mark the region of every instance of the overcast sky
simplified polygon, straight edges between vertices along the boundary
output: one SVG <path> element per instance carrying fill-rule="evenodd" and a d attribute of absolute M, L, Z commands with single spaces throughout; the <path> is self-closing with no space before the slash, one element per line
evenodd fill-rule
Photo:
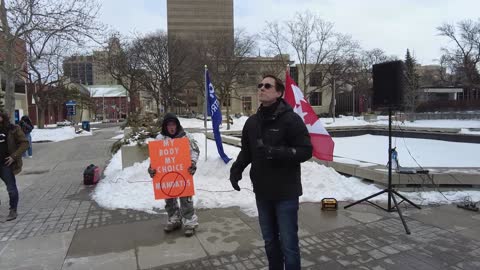
<path fill-rule="evenodd" d="M 441 54 L 441 48 L 450 45 L 449 40 L 439 36 L 435 28 L 445 22 L 451 23 L 466 19 L 477 20 L 480 16 L 480 0 L 234 0 L 234 22 L 236 28 L 243 28 L 252 33 L 258 33 L 262 31 L 266 21 L 282 20 L 292 18 L 295 12 L 304 12 L 308 10 L 318 14 L 324 19 L 333 23 L 336 31 L 350 35 L 361 44 L 362 48 L 366 49 L 381 48 L 389 55 L 396 55 L 403 60 L 407 47 L 412 51 L 420 64 L 434 64 Z M 167 21 L 166 16 L 166 0 L 99 0 L 102 4 L 100 20 L 124 34 L 136 33 L 148 33 L 159 29 L 166 30 Z"/>

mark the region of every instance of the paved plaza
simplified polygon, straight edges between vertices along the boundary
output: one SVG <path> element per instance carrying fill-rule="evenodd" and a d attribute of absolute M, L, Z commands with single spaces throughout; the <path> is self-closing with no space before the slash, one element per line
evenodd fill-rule
<path fill-rule="evenodd" d="M 267 263 L 257 219 L 246 215 L 237 208 L 199 210 L 200 226 L 195 237 L 185 238 L 181 232 L 165 235 L 161 229 L 167 218 L 164 213 L 152 214 L 130 210 L 110 210 L 99 207 L 89 196 L 93 188 L 82 186 L 82 170 L 92 162 L 104 168 L 111 155 L 109 151 L 116 128 L 95 130 L 93 137 L 82 137 L 63 142 L 34 144 L 34 159 L 25 161 L 24 171 L 17 178 L 21 195 L 18 220 L 0 223 L 0 269 L 36 270 L 41 269 L 159 269 L 267 269 Z M 412 235 L 406 235 L 397 214 L 384 212 L 366 204 L 331 212 L 321 212 L 319 203 L 302 203 L 299 214 L 302 263 L 304 269 L 476 269 L 480 269 L 480 213 L 459 209 L 454 205 L 432 206 L 419 210 L 401 206 Z M 0 188 L 0 216 L 6 216 L 8 207 L 8 198 L 3 184 Z"/>

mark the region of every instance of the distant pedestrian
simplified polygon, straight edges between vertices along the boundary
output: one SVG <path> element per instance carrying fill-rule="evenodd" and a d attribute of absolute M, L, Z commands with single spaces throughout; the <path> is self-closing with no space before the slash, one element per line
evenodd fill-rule
<path fill-rule="evenodd" d="M 22 116 L 20 121 L 19 124 L 29 143 L 29 147 L 28 150 L 23 153 L 23 157 L 27 157 L 32 158 L 32 140 L 31 133 L 34 128 L 34 127 L 30 119 L 27 115 L 23 115 L 25 116 Z"/>
<path fill-rule="evenodd" d="M 19 198 L 19 193 L 17 188 L 15 175 L 21 171 L 23 163 L 22 162 L 22 154 L 28 149 L 28 141 L 20 127 L 17 125 L 10 123 L 10 117 L 5 113 L 0 111 L 0 177 L 6 185 L 7 190 L 9 197 L 9 207 L 10 205 L 9 213 L 7 217 L 7 221 L 16 219 L 17 215 L 17 209 Z"/>

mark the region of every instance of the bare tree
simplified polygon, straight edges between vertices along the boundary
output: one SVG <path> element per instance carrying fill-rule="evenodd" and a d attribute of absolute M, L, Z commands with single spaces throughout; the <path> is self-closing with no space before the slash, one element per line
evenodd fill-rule
<path fill-rule="evenodd" d="M 356 78 L 355 66 L 358 53 L 360 48 L 359 44 L 348 35 L 336 34 L 334 43 L 332 45 L 332 52 L 328 55 L 325 66 L 327 77 L 323 79 L 331 86 L 332 92 L 329 108 L 330 115 L 331 114 L 333 118 L 335 113 L 334 110 L 336 89 L 344 89 L 351 88 Z"/>
<path fill-rule="evenodd" d="M 157 114 L 161 114 L 161 105 L 168 111 L 173 109 L 174 105 L 180 102 L 180 96 L 187 84 L 191 81 L 192 57 L 188 44 L 184 41 L 173 37 L 169 37 L 163 32 L 158 32 L 141 37 L 137 37 L 128 42 L 125 38 L 121 41 L 117 34 L 110 38 L 106 59 L 103 62 L 103 68 L 110 73 L 113 78 L 126 89 L 131 100 L 135 100 L 141 91 L 146 91 L 154 99 L 157 109 Z M 130 109 L 130 116 L 133 111 L 135 109 Z"/>
<path fill-rule="evenodd" d="M 157 115 L 161 116 L 161 107 L 165 102 L 162 105 L 162 100 L 166 100 L 166 95 L 163 95 L 162 78 L 168 77 L 168 53 L 168 36 L 163 32 L 157 32 L 138 39 L 136 48 L 140 50 L 139 56 L 142 62 L 143 67 L 147 70 L 146 76 L 142 81 L 143 84 L 147 92 L 151 95 L 154 100 L 156 105 Z"/>
<path fill-rule="evenodd" d="M 308 99 L 310 94 L 318 90 L 322 90 L 325 86 L 329 86 L 333 89 L 334 85 L 341 86 L 350 80 L 347 75 L 350 74 L 359 45 L 350 36 L 341 34 L 335 32 L 333 24 L 324 20 L 318 16 L 307 11 L 303 13 L 297 13 L 294 19 L 280 23 L 278 22 L 268 22 L 264 34 L 267 40 L 267 47 L 270 52 L 274 52 L 280 55 L 285 55 L 292 51 L 299 62 L 299 71 L 302 79 L 298 83 L 304 92 L 304 96 Z M 330 107 L 330 111 L 333 115 L 333 108 L 334 94 L 332 96 Z M 309 89 L 310 86 L 314 87 Z"/>
<path fill-rule="evenodd" d="M 455 73 L 459 76 L 459 80 L 465 89 L 464 97 L 468 100 L 474 99 L 475 91 L 478 99 L 478 91 L 480 91 L 480 76 L 478 66 L 480 62 L 480 21 L 464 20 L 456 24 L 456 28 L 454 24 L 444 24 L 438 27 L 439 34 L 446 37 L 455 44 L 452 48 L 443 48 L 444 53 L 443 60 L 450 63 L 449 65 L 455 67 Z"/>
<path fill-rule="evenodd" d="M 233 44 L 229 42 L 231 33 L 227 32 L 221 32 L 211 36 L 209 40 L 200 42 L 197 47 L 198 51 L 197 58 L 198 63 L 196 67 L 203 67 L 203 65 L 207 65 L 213 83 L 215 87 L 215 91 L 221 105 L 226 107 L 226 118 L 230 119 L 230 105 L 231 99 L 236 97 L 243 86 L 239 81 L 245 74 L 245 65 L 253 54 L 256 46 L 253 36 L 248 35 L 243 29 L 236 29 L 233 40 Z M 203 78 L 197 76 L 199 85 L 203 85 Z M 227 129 L 230 129 L 230 121 L 227 121 Z M 199 69 L 196 74 L 203 74 L 203 72 Z M 202 93 L 204 93 L 204 87 L 202 87 Z"/>
<path fill-rule="evenodd" d="M 62 91 L 65 87 L 56 87 L 63 84 L 62 69 L 61 65 L 64 55 L 66 55 L 66 43 L 59 39 L 55 38 L 43 45 L 41 51 L 35 49 L 38 44 L 33 43 L 33 38 L 30 34 L 27 39 L 33 46 L 29 47 L 28 57 L 27 61 L 31 71 L 28 82 L 34 86 L 33 97 L 38 110 L 38 115 L 37 124 L 39 128 L 43 128 L 45 121 L 45 111 L 52 102 L 60 100 L 52 98 L 55 94 L 52 94 L 53 91 Z M 62 94 L 56 93 L 57 97 Z M 58 107 L 64 104 L 57 104 Z"/>
<path fill-rule="evenodd" d="M 5 108 L 7 112 L 13 115 L 15 101 L 14 90 L 15 79 L 26 71 L 27 59 L 21 59 L 15 52 L 19 42 L 25 41 L 28 52 L 34 54 L 27 63 L 31 65 L 42 61 L 45 56 L 48 58 L 52 47 L 51 42 L 55 44 L 60 41 L 66 42 L 70 45 L 84 45 L 87 39 L 94 39 L 103 28 L 98 22 L 96 18 L 100 7 L 95 0 L 67 0 L 63 1 L 47 0 L 0 0 L 0 36 L 4 45 L 0 50 L 5 59 L 1 66 L 6 81 L 5 98 Z M 32 80 L 38 83 L 42 80 L 37 76 Z"/>
<path fill-rule="evenodd" d="M 29 78 L 30 85 L 34 86 L 33 97 L 38 110 L 38 127 L 43 129 L 45 122 L 45 112 L 50 105 L 56 106 L 59 113 L 67 100 L 75 100 L 79 101 L 78 108 L 83 109 L 86 98 L 80 94 L 79 90 L 72 88 L 67 78 L 63 76 L 62 64 L 65 56 L 69 54 L 69 42 L 63 39 L 57 38 L 51 38 L 47 41 L 43 39 L 43 33 L 36 33 L 41 36 L 27 35 L 27 43 L 30 44 L 28 54 L 27 62 L 30 69 Z M 58 115 L 58 118 L 62 118 L 64 115 Z M 43 43 L 37 41 L 43 40 Z"/>
<path fill-rule="evenodd" d="M 333 44 L 336 34 L 333 30 L 333 24 L 322 19 L 319 16 L 308 12 L 302 13 L 297 13 L 294 19 L 283 23 L 275 22 L 267 22 L 267 26 L 263 34 L 267 40 L 267 47 L 270 52 L 274 52 L 281 56 L 293 52 L 299 63 L 300 67 L 299 71 L 302 75 L 303 80 L 297 83 L 303 90 L 306 97 L 308 96 L 307 88 L 310 76 L 315 73 L 320 74 L 322 78 L 318 81 L 323 81 L 327 74 L 323 70 L 322 65 L 326 63 L 330 55 L 334 52 L 334 48 Z M 319 85 L 319 89 L 325 85 Z M 285 58 L 285 65 L 288 64 Z"/>
<path fill-rule="evenodd" d="M 439 62 L 441 68 L 439 74 L 437 74 L 439 78 L 438 83 L 440 85 L 452 86 L 456 85 L 459 80 L 456 80 L 454 74 L 457 69 L 457 64 L 455 64 L 462 61 L 453 61 L 450 57 L 450 56 L 444 54 L 440 57 Z"/>
<path fill-rule="evenodd" d="M 172 110 L 174 106 L 178 103 L 187 85 L 191 82 L 194 70 L 193 61 L 193 51 L 188 43 L 179 37 L 169 36 L 164 32 L 159 31 L 138 39 L 135 43 L 140 51 L 140 57 L 143 66 L 147 72 L 147 76 L 144 81 L 145 87 L 155 100 L 157 107 L 157 113 L 161 115 L 160 104 L 168 111 Z"/>
<path fill-rule="evenodd" d="M 134 41 L 129 41 L 125 38 L 120 38 L 118 34 L 114 34 L 109 39 L 104 59 L 100 62 L 103 66 L 101 68 L 108 72 L 116 81 L 126 89 L 130 103 L 126 106 L 129 106 L 127 117 L 137 113 L 138 110 L 137 103 L 140 91 L 143 87 L 142 83 L 145 77 L 145 70 L 142 69 L 142 62 L 140 56 L 140 51 Z"/>
<path fill-rule="evenodd" d="M 374 48 L 376 49 L 361 51 L 357 56 L 357 58 L 354 63 L 354 69 L 353 73 L 354 75 L 351 82 L 353 90 L 358 98 L 363 98 L 364 103 L 368 105 L 369 98 L 371 97 L 372 93 L 373 80 L 372 79 L 372 66 L 383 62 L 390 61 L 394 57 L 388 57 L 384 51 L 378 48 Z"/>
<path fill-rule="evenodd" d="M 63 118 L 63 107 L 66 101 L 71 100 L 75 100 L 79 101 L 77 109 L 79 107 L 82 111 L 85 106 L 89 106 L 89 97 L 82 93 L 77 89 L 63 83 L 63 81 L 60 81 L 54 84 L 50 84 L 42 85 L 42 87 L 37 89 L 34 96 L 38 110 L 38 128 L 44 128 L 45 120 L 45 113 L 47 108 L 52 107 L 56 107 L 58 115 L 57 116 L 58 120 Z M 33 86 L 38 88 L 38 85 Z"/>
<path fill-rule="evenodd" d="M 358 71 L 357 76 L 357 81 L 355 82 L 355 86 L 357 91 L 365 91 L 371 88 L 372 84 L 372 67 L 373 65 L 388 61 L 389 59 L 383 50 L 376 47 L 375 49 L 363 51 L 359 54 L 359 57 L 357 61 L 357 67 Z"/>

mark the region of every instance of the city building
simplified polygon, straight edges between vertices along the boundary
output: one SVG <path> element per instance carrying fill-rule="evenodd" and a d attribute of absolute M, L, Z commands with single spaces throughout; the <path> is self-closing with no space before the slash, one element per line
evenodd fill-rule
<path fill-rule="evenodd" d="M 128 97 L 126 89 L 120 85 L 91 85 L 85 86 L 88 90 L 93 101 L 95 105 L 90 118 L 94 121 L 118 121 L 126 118 L 130 109 L 130 101 Z"/>
<path fill-rule="evenodd" d="M 87 55 L 75 55 L 68 58 L 64 60 L 63 65 L 64 76 L 68 78 L 73 83 L 77 83 L 87 85 L 113 85 L 118 82 L 105 70 L 104 65 L 104 60 L 106 56 L 106 51 L 94 51 L 93 54 Z"/>
<path fill-rule="evenodd" d="M 285 71 L 286 65 L 292 63 L 289 59 L 289 55 L 282 55 L 284 56 L 266 57 L 259 56 L 257 57 L 250 57 L 244 60 L 241 65 L 241 70 L 237 79 L 234 91 L 232 91 L 232 96 L 230 99 L 230 114 L 237 114 L 250 115 L 256 112 L 256 111 L 260 105 L 258 98 L 258 91 L 257 84 L 261 81 L 263 76 L 269 74 L 277 76 L 283 79 L 285 78 Z M 225 107 L 228 103 L 224 101 L 222 110 L 225 111 Z M 215 85 L 214 77 L 211 82 Z"/>
<path fill-rule="evenodd" d="M 84 97 L 80 100 L 73 100 L 76 104 L 75 115 L 68 115 L 66 105 L 67 100 L 64 94 L 65 88 L 52 85 L 41 87 L 32 83 L 27 84 L 28 115 L 34 125 L 38 125 L 39 123 L 42 112 L 41 108 L 43 105 L 43 119 L 45 125 L 51 125 L 66 120 L 77 123 L 86 120 L 90 120 L 90 108 L 87 104 L 82 103 L 82 100 L 87 100 L 90 95 L 86 88 L 79 84 L 71 83 L 67 82 L 65 86 L 71 90 L 75 89 Z M 37 93 L 40 104 L 36 103 L 33 95 Z"/>
<path fill-rule="evenodd" d="M 27 80 L 28 76 L 27 59 L 27 54 L 26 45 L 24 41 L 18 38 L 15 45 L 15 65 L 21 69 L 21 71 L 15 79 L 15 120 L 18 121 L 23 114 L 28 114 L 27 90 L 26 85 Z M 5 40 L 0 36 L 0 66 L 5 60 L 5 52 L 6 54 Z M 5 75 L 0 68 L 0 88 L 3 96 L 5 92 L 6 84 Z M 5 104 L 4 97 L 3 98 L 3 104 Z"/>
<path fill-rule="evenodd" d="M 228 40 L 224 41 L 233 44 L 234 28 L 234 15 L 233 0 L 167 0 L 167 27 L 169 36 L 197 41 L 213 38 L 219 33 L 225 34 Z"/>

